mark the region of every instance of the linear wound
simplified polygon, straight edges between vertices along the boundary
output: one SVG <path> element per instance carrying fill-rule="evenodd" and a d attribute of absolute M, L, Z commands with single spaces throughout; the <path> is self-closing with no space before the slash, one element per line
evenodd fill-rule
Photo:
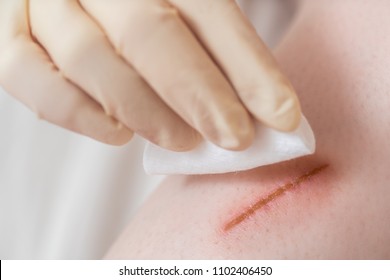
<path fill-rule="evenodd" d="M 255 214 L 259 210 L 265 206 L 272 201 L 278 198 L 286 192 L 290 190 L 296 189 L 302 183 L 306 181 L 313 176 L 319 173 L 329 166 L 326 164 L 313 169 L 310 171 L 295 179 L 291 182 L 285 184 L 279 187 L 274 191 L 267 196 L 258 200 L 255 204 L 252 205 L 248 208 L 242 213 L 235 217 L 227 223 L 223 229 L 225 232 L 232 229 Z"/>

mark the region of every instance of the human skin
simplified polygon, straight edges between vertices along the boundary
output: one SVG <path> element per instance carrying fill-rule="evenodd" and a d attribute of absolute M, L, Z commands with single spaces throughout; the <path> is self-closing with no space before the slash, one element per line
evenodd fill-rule
<path fill-rule="evenodd" d="M 311 156 L 248 171 L 228 174 L 200 176 L 169 176 L 149 199 L 107 254 L 105 258 L 152 259 L 378 259 L 390 259 L 390 149 L 388 144 L 390 137 L 390 68 L 390 32 L 389 1 L 330 1 L 308 1 L 301 3 L 297 16 L 289 31 L 275 52 L 277 59 L 297 90 L 303 110 L 313 129 L 317 139 L 316 153 Z M 227 230 L 226 224 L 276 188 L 323 164 L 329 166 L 293 189 L 287 191 L 254 213 L 250 218 Z"/>

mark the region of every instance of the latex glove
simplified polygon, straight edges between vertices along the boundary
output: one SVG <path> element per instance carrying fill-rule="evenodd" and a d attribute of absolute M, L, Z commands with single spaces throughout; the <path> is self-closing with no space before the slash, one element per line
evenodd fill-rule
<path fill-rule="evenodd" d="M 69 129 L 107 143 L 120 144 L 127 142 L 134 132 L 165 148 L 178 151 L 191 149 L 200 141 L 201 136 L 226 149 L 237 150 L 243 149 L 250 145 L 254 134 L 253 117 L 273 128 L 288 131 L 297 127 L 300 117 L 299 102 L 289 82 L 280 71 L 274 59 L 234 1 L 230 0 L 211 1 L 207 0 L 49 0 L 0 0 L 0 84 L 44 119 Z"/>

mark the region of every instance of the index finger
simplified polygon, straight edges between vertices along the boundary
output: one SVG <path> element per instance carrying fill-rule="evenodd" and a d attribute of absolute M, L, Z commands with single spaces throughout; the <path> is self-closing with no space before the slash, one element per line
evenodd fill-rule
<path fill-rule="evenodd" d="M 200 0 L 168 0 L 177 7 L 187 23 L 209 52 L 231 82 L 242 101 L 250 112 L 259 120 L 269 126 L 284 131 L 294 130 L 299 124 L 301 114 L 299 102 L 295 92 L 290 82 L 282 72 L 272 54 L 257 34 L 256 31 L 233 0 L 214 1 Z"/>

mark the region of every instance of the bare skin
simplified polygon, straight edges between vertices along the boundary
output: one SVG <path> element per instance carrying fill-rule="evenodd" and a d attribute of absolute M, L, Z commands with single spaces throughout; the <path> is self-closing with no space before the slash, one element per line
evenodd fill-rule
<path fill-rule="evenodd" d="M 389 81 L 390 49 L 390 18 L 388 12 L 390 5 L 388 1 L 375 1 L 375 6 L 369 1 L 321 1 L 302 1 L 297 17 L 288 33 L 276 51 L 277 59 L 297 90 L 303 110 L 311 124 L 317 138 L 317 150 L 315 155 L 275 165 L 237 173 L 210 176 L 169 176 L 152 196 L 107 254 L 107 258 L 147 258 L 156 259 L 165 258 L 204 259 L 217 258 L 252 259 L 390 259 L 390 149 L 388 144 L 390 137 L 390 85 Z M 252 215 L 232 228 L 226 229 L 226 224 L 282 185 L 295 180 L 307 172 L 326 163 L 327 168 L 293 189 L 289 189 L 263 207 L 255 210 Z"/>

